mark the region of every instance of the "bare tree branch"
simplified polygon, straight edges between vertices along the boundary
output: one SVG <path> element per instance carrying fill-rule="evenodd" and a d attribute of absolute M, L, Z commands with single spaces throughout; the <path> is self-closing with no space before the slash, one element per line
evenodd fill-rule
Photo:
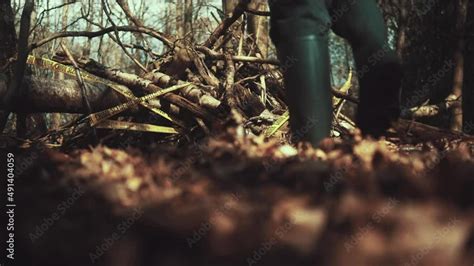
<path fill-rule="evenodd" d="M 90 38 L 99 37 L 112 32 L 115 30 L 119 31 L 130 32 L 138 32 L 146 34 L 157 39 L 161 41 L 166 45 L 170 47 L 174 46 L 172 42 L 166 38 L 160 33 L 156 31 L 152 30 L 148 28 L 128 26 L 112 26 L 96 31 L 72 31 L 60 32 L 53 34 L 50 36 L 41 40 L 31 43 L 29 49 L 30 51 L 58 38 L 71 37 L 85 37 Z"/>

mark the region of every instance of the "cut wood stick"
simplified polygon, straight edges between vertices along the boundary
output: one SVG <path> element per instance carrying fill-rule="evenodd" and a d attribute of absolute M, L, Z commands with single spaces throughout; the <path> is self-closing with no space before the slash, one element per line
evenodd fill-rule
<path fill-rule="evenodd" d="M 244 56 L 238 55 L 240 56 L 232 56 L 232 60 L 238 62 L 260 63 L 263 64 L 278 65 L 280 64 L 279 60 L 275 59 L 269 59 L 261 58 L 250 56 Z M 216 60 L 225 60 L 225 55 L 221 53 L 215 51 L 211 49 L 204 46 L 197 46 L 196 50 L 202 53 L 207 57 L 205 58 Z"/>
<path fill-rule="evenodd" d="M 105 120 L 96 125 L 96 128 L 107 129 L 125 130 L 136 131 L 147 132 L 151 133 L 174 134 L 179 133 L 175 129 L 171 127 L 161 126 L 150 124 L 137 123 L 121 121 L 111 120 Z"/>
<path fill-rule="evenodd" d="M 461 105 L 461 98 L 451 93 L 444 101 L 438 104 L 432 105 L 424 105 L 408 109 L 402 110 L 402 117 L 407 118 L 416 118 L 431 117 L 436 116 L 456 106 Z"/>

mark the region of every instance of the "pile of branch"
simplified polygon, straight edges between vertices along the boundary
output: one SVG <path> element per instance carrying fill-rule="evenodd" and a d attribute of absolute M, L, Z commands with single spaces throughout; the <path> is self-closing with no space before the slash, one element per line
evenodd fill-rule
<path fill-rule="evenodd" d="M 248 7 L 249 0 L 241 0 L 233 12 L 222 20 L 205 42 L 198 44 L 186 39 L 179 39 L 157 31 L 144 25 L 142 21 L 134 17 L 125 1 L 117 1 L 133 26 L 113 26 L 97 31 L 60 32 L 30 44 L 30 51 L 60 37 L 83 36 L 92 38 L 106 34 L 112 35 L 123 50 L 143 71 L 140 75 L 128 73 L 100 64 L 92 59 L 73 56 L 63 46 L 63 52 L 55 54 L 52 59 L 62 65 L 69 65 L 75 69 L 70 80 L 50 80 L 38 77 L 29 77 L 25 79 L 25 98 L 21 100 L 26 104 L 14 106 L 12 111 L 23 113 L 44 112 L 78 113 L 85 114 L 103 111 L 128 102 L 138 97 L 157 92 L 176 85 L 189 84 L 178 90 L 167 93 L 160 97 L 143 102 L 137 102 L 119 115 L 133 116 L 136 111 L 142 108 L 149 111 L 156 110 L 165 113 L 172 126 L 182 133 L 196 126 L 206 130 L 213 127 L 213 123 L 225 120 L 230 117 L 248 126 L 257 135 L 270 126 L 286 110 L 281 68 L 277 59 L 263 58 L 252 36 L 245 33 L 243 16 L 249 12 L 253 14 L 267 16 L 268 12 L 256 12 Z M 159 40 L 169 49 L 150 66 L 144 67 L 128 52 L 126 46 L 119 39 L 118 31 L 126 31 L 148 35 Z M 79 69 L 86 75 L 90 74 L 108 82 L 92 82 L 85 85 Z M 334 90 L 334 95 L 345 100 L 338 102 L 337 111 L 345 101 L 358 102 L 344 93 Z M 0 80 L 0 96 L 5 95 L 7 88 L 6 82 Z M 128 94 L 124 94 L 121 90 L 126 90 Z"/>

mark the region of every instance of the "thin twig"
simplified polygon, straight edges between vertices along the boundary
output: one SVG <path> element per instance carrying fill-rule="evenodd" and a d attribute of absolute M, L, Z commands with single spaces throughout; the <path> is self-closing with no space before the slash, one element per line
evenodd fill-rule
<path fill-rule="evenodd" d="M 86 84 L 84 81 L 78 65 L 68 48 L 61 42 L 60 45 L 66 55 L 73 65 L 77 79 L 81 89 L 81 93 L 82 95 L 83 101 L 86 105 L 88 112 L 88 114 L 92 114 L 92 110 L 91 105 L 88 99 L 86 94 L 88 89 Z M 98 140 L 97 139 L 97 136 L 95 128 L 92 128 L 94 141 Z"/>
<path fill-rule="evenodd" d="M 120 37 L 116 28 L 116 25 L 111 16 L 110 13 L 107 0 L 102 0 L 102 2 L 103 10 L 110 23 L 111 23 L 114 29 L 114 33 L 116 38 L 119 45 L 127 56 L 141 69 L 146 73 L 148 72 L 146 68 L 135 58 L 134 58 L 124 46 L 120 39 Z"/>

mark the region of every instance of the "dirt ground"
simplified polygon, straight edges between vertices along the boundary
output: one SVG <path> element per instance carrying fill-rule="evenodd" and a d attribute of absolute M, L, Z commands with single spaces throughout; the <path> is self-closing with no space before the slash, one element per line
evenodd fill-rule
<path fill-rule="evenodd" d="M 353 136 L 343 140 L 327 140 L 317 149 L 301 146 L 297 148 L 274 141 L 265 141 L 260 137 L 245 137 L 237 130 L 180 146 L 165 144 L 151 144 L 143 148 L 113 148 L 102 145 L 65 152 L 38 147 L 18 152 L 18 159 L 26 162 L 16 181 L 18 203 L 17 238 L 18 265 L 72 266 L 97 265 L 117 266 L 258 265 L 470 265 L 474 264 L 474 143 L 459 139 L 440 139 L 420 141 L 372 141 Z"/>

